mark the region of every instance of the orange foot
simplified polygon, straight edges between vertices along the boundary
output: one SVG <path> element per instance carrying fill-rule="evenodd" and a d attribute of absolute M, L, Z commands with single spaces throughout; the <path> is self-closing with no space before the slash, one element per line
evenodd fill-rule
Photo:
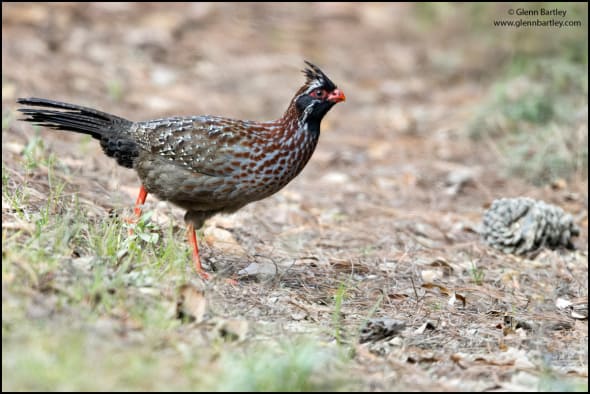
<path fill-rule="evenodd" d="M 134 217 L 130 217 L 122 219 L 127 223 L 130 224 L 136 224 L 139 219 L 140 219 L 142 211 L 141 210 L 141 206 L 144 204 L 148 194 L 147 190 L 141 184 L 138 197 L 135 204 L 134 211 Z M 135 234 L 133 228 L 128 228 L 128 234 L 131 235 Z"/>

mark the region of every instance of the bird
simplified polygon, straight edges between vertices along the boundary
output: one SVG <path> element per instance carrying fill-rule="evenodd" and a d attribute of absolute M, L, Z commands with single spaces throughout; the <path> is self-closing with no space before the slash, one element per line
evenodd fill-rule
<path fill-rule="evenodd" d="M 103 152 L 121 166 L 135 170 L 141 183 L 134 210 L 135 220 L 139 219 L 148 193 L 186 210 L 184 217 L 195 270 L 204 279 L 210 279 L 210 275 L 202 266 L 196 233 L 210 217 L 220 213 L 233 213 L 250 203 L 269 197 L 283 188 L 301 172 L 310 159 L 318 143 L 322 119 L 335 104 L 346 100 L 345 95 L 320 68 L 305 60 L 306 66 L 303 70 L 305 82 L 296 92 L 283 115 L 273 121 L 249 121 L 209 115 L 179 116 L 136 122 L 91 108 L 43 98 L 18 98 L 16 102 L 23 106 L 17 110 L 25 116 L 20 120 L 57 130 L 86 134 L 100 141 Z"/>

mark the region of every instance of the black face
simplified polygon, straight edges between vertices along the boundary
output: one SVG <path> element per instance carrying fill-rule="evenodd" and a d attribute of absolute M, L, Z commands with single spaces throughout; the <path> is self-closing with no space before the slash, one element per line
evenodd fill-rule
<path fill-rule="evenodd" d="M 299 120 L 301 124 L 307 124 L 308 130 L 319 132 L 319 126 L 322 119 L 327 112 L 337 103 L 346 100 L 343 92 L 316 66 L 306 61 L 308 68 L 303 71 L 307 79 L 306 84 L 300 91 L 300 95 L 296 98 L 295 104 L 298 114 Z"/>
<path fill-rule="evenodd" d="M 313 120 L 319 122 L 325 115 L 336 103 L 335 101 L 331 101 L 327 99 L 328 93 L 324 90 L 319 88 L 309 93 L 300 95 L 295 102 L 298 111 L 301 117 L 305 116 L 308 122 Z M 320 90 L 323 90 L 323 96 L 318 97 L 315 93 Z M 311 106 L 311 109 L 307 108 Z"/>

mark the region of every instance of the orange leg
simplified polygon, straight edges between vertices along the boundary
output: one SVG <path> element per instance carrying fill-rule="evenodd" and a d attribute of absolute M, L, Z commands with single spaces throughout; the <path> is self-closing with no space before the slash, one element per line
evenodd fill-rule
<path fill-rule="evenodd" d="M 135 204 L 134 212 L 136 216 L 136 219 L 139 219 L 141 215 L 141 206 L 144 204 L 148 194 L 147 190 L 145 189 L 143 185 L 141 185 L 139 192 L 139 194 Z"/>
<path fill-rule="evenodd" d="M 189 222 L 187 230 L 188 241 L 192 248 L 192 255 L 196 271 L 202 278 L 206 280 L 210 279 L 210 275 L 204 270 L 201 263 L 195 229 L 193 224 Z M 139 194 L 135 204 L 134 210 L 135 218 L 133 219 L 127 219 L 127 223 L 132 223 L 138 220 L 141 215 L 141 207 L 144 203 L 147 197 L 148 193 L 142 184 L 140 188 Z M 227 282 L 233 285 L 237 285 L 237 281 L 228 278 Z M 133 229 L 129 229 L 130 236 L 133 233 Z"/>
<path fill-rule="evenodd" d="M 135 217 L 131 218 L 124 218 L 125 222 L 129 224 L 133 224 L 137 222 L 141 216 L 141 211 L 142 213 L 141 206 L 144 204 L 148 194 L 147 190 L 141 184 L 138 197 L 136 201 L 134 209 L 134 213 Z M 134 234 L 133 228 L 129 228 L 128 230 L 129 236 Z"/>
<path fill-rule="evenodd" d="M 210 276 L 203 268 L 201 263 L 195 229 L 193 224 L 189 223 L 187 227 L 187 234 L 189 243 L 192 247 L 192 255 L 195 266 L 195 269 L 197 272 L 203 279 L 208 280 Z"/>

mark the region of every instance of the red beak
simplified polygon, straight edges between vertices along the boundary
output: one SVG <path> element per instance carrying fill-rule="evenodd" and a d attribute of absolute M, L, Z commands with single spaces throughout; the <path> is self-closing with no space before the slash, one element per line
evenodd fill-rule
<path fill-rule="evenodd" d="M 341 102 L 346 100 L 346 98 L 344 94 L 341 90 L 337 89 L 334 90 L 328 94 L 327 100 L 336 103 Z"/>

